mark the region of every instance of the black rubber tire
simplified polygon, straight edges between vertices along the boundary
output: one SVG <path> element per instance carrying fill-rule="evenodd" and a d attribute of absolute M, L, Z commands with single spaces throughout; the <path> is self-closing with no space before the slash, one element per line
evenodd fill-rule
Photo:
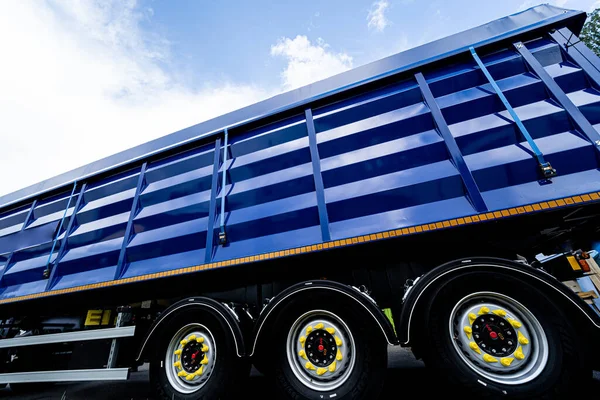
<path fill-rule="evenodd" d="M 478 397 L 490 398 L 541 399 L 567 398 L 582 389 L 592 378 L 592 369 L 586 367 L 584 346 L 567 318 L 557 306 L 547 301 L 543 293 L 534 287 L 511 277 L 490 273 L 479 273 L 462 276 L 446 283 L 431 302 L 423 337 L 419 342 L 426 365 L 444 371 L 434 376 L 445 377 L 450 385 L 456 389 L 458 394 L 468 390 Z M 488 291 L 503 294 L 516 300 L 531 311 L 539 321 L 547 337 L 549 348 L 549 358 L 545 368 L 535 379 L 521 385 L 507 385 L 491 381 L 471 370 L 458 355 L 452 343 L 448 327 L 451 311 L 459 300 L 472 293 L 481 291 Z"/>
<path fill-rule="evenodd" d="M 275 330 L 272 337 L 276 348 L 276 364 L 273 371 L 278 393 L 282 399 L 328 399 L 333 398 L 337 400 L 348 399 L 377 399 L 383 386 L 387 363 L 387 348 L 385 340 L 379 332 L 367 329 L 369 325 L 364 323 L 372 317 L 366 315 L 354 305 L 349 306 L 336 297 L 323 295 L 303 299 L 301 302 L 291 302 L 281 310 L 275 323 Z M 346 323 L 354 338 L 356 353 L 356 359 L 354 369 L 346 382 L 334 391 L 326 392 L 312 390 L 299 381 L 292 371 L 287 358 L 286 346 L 288 333 L 296 320 L 305 313 L 316 309 L 329 311 L 339 317 Z"/>
<path fill-rule="evenodd" d="M 161 331 L 158 339 L 155 343 L 150 364 L 150 380 L 157 399 L 172 400 L 207 400 L 236 398 L 237 390 L 243 386 L 249 374 L 250 365 L 247 359 L 238 357 L 232 333 L 222 320 L 211 314 L 200 311 L 192 311 L 178 316 L 171 320 L 166 328 Z M 212 332 L 217 348 L 217 355 L 215 361 L 215 366 L 212 375 L 201 389 L 191 394 L 180 393 L 171 386 L 167 378 L 163 362 L 168 344 L 174 334 L 182 327 L 193 322 L 202 323 Z"/>
<path fill-rule="evenodd" d="M 46 382 L 41 383 L 14 383 L 10 384 L 10 388 L 13 394 L 18 395 L 30 394 L 33 393 L 40 392 L 48 388 L 53 383 Z M 1 386 L 5 387 L 6 385 Z"/>
<path fill-rule="evenodd" d="M 267 362 L 269 361 L 264 359 L 258 359 L 260 358 L 256 357 L 252 360 L 252 364 L 257 371 L 261 374 L 265 376 L 272 376 L 273 372 L 273 366 Z"/>

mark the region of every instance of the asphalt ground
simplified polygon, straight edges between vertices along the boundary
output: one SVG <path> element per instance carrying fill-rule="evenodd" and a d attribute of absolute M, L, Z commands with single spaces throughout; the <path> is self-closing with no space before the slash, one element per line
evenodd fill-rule
<path fill-rule="evenodd" d="M 52 384 L 44 390 L 26 395 L 18 395 L 11 392 L 10 388 L 0 389 L 0 398 L 30 400 L 54 399 L 63 400 L 148 400 L 153 399 L 148 379 L 148 366 L 144 365 L 136 372 L 131 373 L 129 381 L 117 382 L 92 382 L 65 384 Z M 381 399 L 396 399 L 405 397 L 417 387 L 421 398 L 447 398 L 450 393 L 436 379 L 432 379 L 430 370 L 425 368 L 423 363 L 415 359 L 409 349 L 395 348 L 388 353 L 388 375 Z M 269 395 L 273 391 L 271 381 L 253 369 L 246 388 L 245 393 L 251 393 L 262 398 L 274 398 Z M 594 381 L 590 390 L 591 399 L 600 397 L 600 372 L 594 372 Z"/>

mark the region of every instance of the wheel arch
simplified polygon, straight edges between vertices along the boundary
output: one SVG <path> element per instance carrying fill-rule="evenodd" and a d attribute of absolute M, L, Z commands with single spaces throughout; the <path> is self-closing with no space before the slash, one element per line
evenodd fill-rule
<path fill-rule="evenodd" d="M 389 345 L 399 344 L 394 329 L 387 318 L 370 297 L 367 296 L 355 288 L 333 281 L 307 281 L 292 286 L 283 291 L 274 298 L 265 306 L 255 324 L 255 328 L 251 338 L 252 341 L 249 348 L 249 356 L 255 356 L 256 349 L 260 347 L 260 343 L 268 337 L 268 333 L 277 320 L 277 316 L 284 305 L 301 298 L 307 294 L 312 294 L 325 293 L 338 295 L 343 300 L 361 307 L 370 316 L 372 321 L 376 323 L 381 333 Z"/>
<path fill-rule="evenodd" d="M 155 320 L 146 333 L 137 353 L 136 361 L 142 360 L 148 350 L 159 336 L 162 329 L 171 321 L 182 314 L 195 310 L 201 310 L 210 314 L 219 319 L 223 320 L 230 331 L 233 337 L 238 357 L 243 357 L 246 353 L 244 337 L 237 318 L 233 312 L 224 305 L 212 299 L 205 297 L 191 297 L 178 301 L 170 306 Z"/>
<path fill-rule="evenodd" d="M 410 289 L 404 300 L 400 314 L 400 319 L 396 323 L 396 328 L 401 344 L 405 346 L 413 346 L 418 344 L 414 338 L 419 336 L 422 326 L 419 322 L 420 316 L 427 312 L 427 308 L 438 292 L 446 283 L 465 274 L 484 271 L 503 274 L 522 280 L 542 291 L 552 301 L 573 317 L 572 320 L 576 327 L 596 331 L 596 335 L 600 333 L 600 317 L 593 313 L 589 306 L 563 284 L 545 272 L 520 263 L 503 259 L 478 257 L 455 260 L 442 265 L 430 271 L 418 279 Z M 596 346 L 596 352 L 600 352 L 600 346 Z"/>

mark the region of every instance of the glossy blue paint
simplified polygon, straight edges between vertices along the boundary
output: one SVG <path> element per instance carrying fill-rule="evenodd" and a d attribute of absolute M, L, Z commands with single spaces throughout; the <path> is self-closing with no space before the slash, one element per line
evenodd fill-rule
<path fill-rule="evenodd" d="M 48 260 L 46 264 L 46 270 L 44 273 L 47 279 L 50 275 L 50 265 L 54 252 L 55 247 L 59 238 L 64 222 L 77 186 L 77 182 L 74 182 L 72 190 L 68 200 L 67 205 L 64 211 L 63 216 L 59 224 L 58 230 L 49 255 Z"/>
<path fill-rule="evenodd" d="M 218 178 L 220 166 L 220 159 L 221 139 L 217 138 L 215 142 L 213 169 L 211 187 L 208 222 L 207 223 L 207 233 L 205 249 L 205 263 L 209 263 L 212 259 L 212 255 L 214 236 L 214 231 L 218 185 Z"/>
<path fill-rule="evenodd" d="M 438 131 L 442 137 L 453 161 L 455 167 L 458 171 L 461 177 L 467 191 L 470 199 L 474 207 L 477 212 L 484 212 L 488 210 L 470 170 L 466 166 L 463 156 L 457 145 L 455 140 L 451 133 L 438 105 L 424 77 L 421 73 L 417 73 L 415 76 L 425 102 L 429 108 Z"/>
<path fill-rule="evenodd" d="M 0 226 L 4 227 L 3 231 L 14 233 L 0 237 L 0 245 L 5 241 L 14 249 L 9 259 L 7 258 L 3 268 L 0 283 L 0 290 L 4 293 L 25 293 L 30 290 L 40 291 L 42 287 L 46 288 L 47 280 L 42 278 L 43 272 L 46 268 L 48 259 L 53 263 L 58 252 L 52 251 L 52 245 L 62 245 L 65 228 L 58 228 L 61 221 L 70 223 L 73 207 L 67 207 L 70 199 L 72 205 L 79 194 L 72 195 L 68 192 L 40 199 L 33 205 L 24 209 L 15 209 L 4 215 L 0 214 Z M 0 262 L 4 259 L 0 255 Z M 7 224 L 13 226 L 7 228 Z"/>
<path fill-rule="evenodd" d="M 515 123 L 518 127 L 521 133 L 531 148 L 540 165 L 547 165 L 543 155 L 535 143 L 533 139 L 517 114 L 488 70 L 479 57 L 476 51 L 473 47 L 470 47 L 470 51 L 478 66 L 485 76 Z"/>
<path fill-rule="evenodd" d="M 331 236 L 329 228 L 329 219 L 326 206 L 323 180 L 321 172 L 320 158 L 317 145 L 316 135 L 312 112 L 312 109 L 306 109 L 305 112 L 307 133 L 308 133 L 310 151 L 313 170 L 313 175 L 320 223 L 323 241 L 327 241 L 331 240 Z"/>
<path fill-rule="evenodd" d="M 68 184 L 75 179 L 90 178 L 99 172 L 111 169 L 118 165 L 142 158 L 168 148 L 172 148 L 197 139 L 220 135 L 226 127 L 232 129 L 296 107 L 311 107 L 312 102 L 392 76 L 430 64 L 467 51 L 470 46 L 478 48 L 512 37 L 557 26 L 566 26 L 576 33 L 580 31 L 588 15 L 584 12 L 564 9 L 548 5 L 540 5 L 526 10 L 439 40 L 391 56 L 301 88 L 275 96 L 269 99 L 182 130 L 114 155 L 0 198 L 0 205 L 6 205 L 52 188 Z"/>
<path fill-rule="evenodd" d="M 145 174 L 147 166 L 147 163 L 143 163 L 141 167 L 135 192 L 124 235 L 122 244 L 117 263 L 117 267 L 115 272 L 114 279 L 118 279 L 121 277 L 125 262 L 126 251 L 133 232 L 133 222 L 135 217 L 139 211 L 140 207 L 139 202 L 139 198 L 144 186 L 146 185 L 145 178 Z"/>
<path fill-rule="evenodd" d="M 227 240 L 226 238 L 225 227 L 225 217 L 226 197 L 225 190 L 222 190 L 221 193 L 220 204 L 221 208 L 220 217 L 220 231 L 219 236 L 220 244 L 225 245 Z M 229 151 L 228 140 L 229 136 L 227 127 L 224 132 L 223 162 L 222 181 L 221 188 L 225 189 L 227 182 L 228 164 L 227 160 Z"/>
<path fill-rule="evenodd" d="M 38 201 L 36 198 L 32 203 L 32 204 L 24 221 L 21 228 L 21 231 L 24 231 L 32 221 L 33 219 L 33 213 Z"/>
<path fill-rule="evenodd" d="M 547 88 L 554 98 L 568 113 L 570 117 L 579 131 L 588 138 L 597 151 L 600 151 L 600 135 L 594 128 L 590 122 L 578 107 L 586 103 L 598 102 L 600 95 L 595 89 L 590 88 L 589 92 L 576 92 L 576 94 L 583 95 L 584 99 L 572 99 L 573 96 L 567 96 L 539 62 L 522 42 L 515 42 L 514 46 L 534 72 L 545 84 Z M 598 119 L 598 107 L 592 107 L 590 114 Z M 592 123 L 596 122 L 592 119 Z M 589 96 L 584 95 L 589 93 Z M 589 97 L 589 99 L 584 98 Z"/>
<path fill-rule="evenodd" d="M 549 33 L 551 37 L 561 48 L 564 54 L 571 59 L 573 63 L 581 65 L 585 72 L 585 73 L 593 83 L 593 85 L 596 90 L 600 90 L 600 71 L 594 67 L 594 63 L 597 65 L 600 61 L 597 55 L 592 51 L 583 43 L 567 28 L 563 28 Z"/>
<path fill-rule="evenodd" d="M 33 217 L 33 212 L 37 204 L 37 199 L 33 201 L 31 206 L 23 222 L 21 227 L 20 232 L 23 232 L 31 222 Z M 0 282 L 7 268 L 11 263 L 15 251 L 11 251 L 6 257 L 1 267 L 0 272 Z"/>
<path fill-rule="evenodd" d="M 46 182 L 44 188 L 76 179 L 86 186 L 70 197 L 71 187 L 10 206 L 6 205 L 32 188 L 0 199 L 0 287 L 0 299 L 165 271 L 189 266 L 276 251 L 433 222 L 600 190 L 599 164 L 587 124 L 600 127 L 600 94 L 592 77 L 600 66 L 598 59 L 575 57 L 547 33 L 553 27 L 578 30 L 586 15 L 542 6 L 398 55 L 195 126 Z M 518 118 L 546 159 L 562 173 L 549 184 L 540 185 L 534 149 L 513 122 Z M 523 32 L 528 32 L 526 46 L 537 67 L 511 45 L 525 38 Z M 495 83 L 518 117 L 513 119 L 494 89 Z M 226 227 L 227 245 L 216 244 L 221 225 Z M 41 277 L 49 259 L 53 274 L 48 282 Z M 474 47 L 484 68 L 479 67 L 468 49 Z M 493 78 L 493 84 L 480 72 L 485 68 Z M 122 165 L 123 160 L 139 157 L 135 163 Z M 169 152 L 156 152 L 166 146 Z"/>
<path fill-rule="evenodd" d="M 83 205 L 83 195 L 85 191 L 87 184 L 85 183 L 81 185 L 81 187 L 73 211 L 66 230 L 64 235 L 64 239 L 61 241 L 61 245 L 55 260 L 54 261 L 55 266 L 50 269 L 50 274 L 46 288 L 47 290 L 53 286 L 55 279 L 57 268 L 56 264 L 60 261 L 66 250 L 68 240 L 67 239 L 71 234 L 75 226 L 76 219 L 76 215 Z M 67 208 L 65 211 L 69 210 L 67 204 Z"/>

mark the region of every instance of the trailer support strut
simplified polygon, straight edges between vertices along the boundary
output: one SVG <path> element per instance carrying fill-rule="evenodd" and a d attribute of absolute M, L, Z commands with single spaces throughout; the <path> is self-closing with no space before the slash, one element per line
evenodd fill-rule
<path fill-rule="evenodd" d="M 577 130 L 583 134 L 592 144 L 597 151 L 600 151 L 600 135 L 591 124 L 575 104 L 571 100 L 522 42 L 515 42 L 514 46 L 531 69 L 544 84 L 552 96 L 558 103 L 568 114 Z"/>
<path fill-rule="evenodd" d="M 211 194 L 209 206 L 209 211 L 205 252 L 205 263 L 209 263 L 212 261 L 213 245 L 214 231 L 216 208 L 218 185 L 218 179 L 220 164 L 220 159 L 221 139 L 217 138 L 215 142 L 213 169 L 211 184 Z"/>
<path fill-rule="evenodd" d="M 20 230 L 21 232 L 25 230 L 26 228 L 31 222 L 33 218 L 33 213 L 38 201 L 36 198 L 32 203 L 27 215 Z M 5 264 L 4 268 L 0 272 L 0 282 L 1 282 L 5 272 L 7 271 L 9 267 L 15 252 L 14 251 L 9 254 L 9 255 L 5 263 Z"/>
<path fill-rule="evenodd" d="M 530 146 L 538 162 L 540 170 L 544 178 L 551 178 L 557 174 L 555 169 L 545 159 L 541 151 L 523 123 L 507 99 L 487 68 L 478 55 L 474 47 L 470 47 L 470 51 L 472 56 L 503 104 L 517 126 L 523 136 Z"/>
<path fill-rule="evenodd" d="M 221 207 L 220 222 L 219 243 L 224 246 L 227 242 L 227 237 L 225 227 L 225 207 L 226 195 L 227 173 L 228 141 L 228 129 L 225 127 L 224 134 L 223 159 L 223 169 L 221 189 Z"/>
<path fill-rule="evenodd" d="M 49 277 L 48 282 L 47 280 L 46 290 L 50 290 L 54 283 L 55 278 L 58 265 L 63 257 L 67 250 L 67 244 L 68 238 L 72 232 L 74 228 L 76 219 L 76 215 L 79 210 L 83 207 L 83 196 L 87 186 L 85 182 L 81 188 L 75 205 L 67 227 L 65 231 L 65 236 L 62 242 Z"/>
<path fill-rule="evenodd" d="M 48 279 L 51 273 L 50 266 L 55 247 L 59 237 L 60 237 L 63 224 L 70 206 L 75 190 L 77 186 L 77 181 L 75 181 L 70 195 L 68 199 L 66 207 L 64 213 L 57 229 L 55 238 L 52 245 L 51 250 L 49 254 L 45 270 L 43 272 L 43 278 Z M 67 235 L 65 235 L 64 242 L 67 238 Z M 74 216 L 73 214 L 71 220 Z"/>
<path fill-rule="evenodd" d="M 593 63 L 600 64 L 598 56 L 594 53 L 583 43 L 567 28 L 562 28 L 549 33 L 549 35 L 561 48 L 566 58 L 569 58 L 582 68 L 590 80 L 593 86 L 598 90 L 600 90 L 600 71 L 595 67 Z M 570 43 L 574 38 L 577 42 Z"/>
<path fill-rule="evenodd" d="M 139 202 L 140 193 L 144 190 L 145 182 L 145 174 L 148 163 L 144 163 L 141 167 L 136 188 L 136 190 L 133 201 L 121 248 L 119 255 L 117 267 L 114 278 L 118 279 L 124 274 L 126 263 L 126 250 L 133 233 L 133 221 L 140 209 Z"/>
<path fill-rule="evenodd" d="M 324 184 L 321 173 L 320 158 L 317 145 L 316 132 L 313 119 L 312 110 L 309 108 L 305 110 L 306 123 L 309 141 L 310 152 L 313 169 L 313 174 L 317 199 L 317 204 L 321 228 L 322 238 L 323 241 L 327 241 L 331 240 L 331 236 L 329 228 L 329 222 L 326 204 Z"/>
<path fill-rule="evenodd" d="M 439 134 L 441 135 L 446 145 L 448 151 L 462 179 L 472 204 L 476 211 L 481 212 L 489 211 L 476 182 L 469 169 L 458 146 L 436 101 L 422 73 L 417 73 L 415 76 L 425 102 L 429 108 Z"/>

